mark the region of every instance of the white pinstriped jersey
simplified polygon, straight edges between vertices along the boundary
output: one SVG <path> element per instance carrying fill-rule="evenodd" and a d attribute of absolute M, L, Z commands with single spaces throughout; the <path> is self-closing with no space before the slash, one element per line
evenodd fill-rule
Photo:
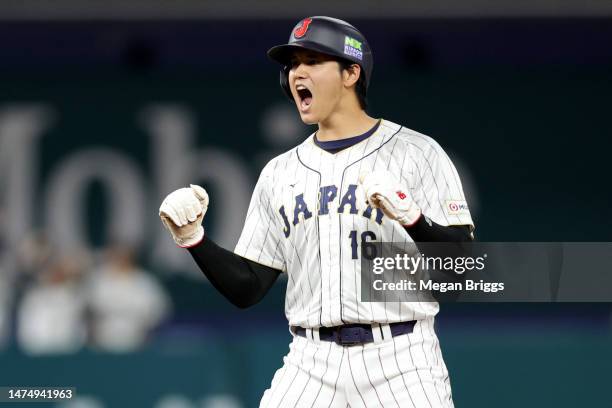
<path fill-rule="evenodd" d="M 365 201 L 365 195 L 358 180 L 360 175 L 376 170 L 387 170 L 407 187 L 424 215 L 440 225 L 473 225 L 457 171 L 439 144 L 429 137 L 383 119 L 376 132 L 366 139 L 335 154 L 323 150 L 314 143 L 312 135 L 301 144 L 273 159 L 263 169 L 253 193 L 243 231 L 234 252 L 251 260 L 286 272 L 288 276 L 285 311 L 289 324 L 306 328 L 327 327 L 350 323 L 387 323 L 411 320 L 422 320 L 435 315 L 439 308 L 437 302 L 361 302 L 359 246 L 362 240 L 389 242 L 413 242 L 409 234 L 399 223 L 388 218 L 379 210 L 370 208 Z"/>

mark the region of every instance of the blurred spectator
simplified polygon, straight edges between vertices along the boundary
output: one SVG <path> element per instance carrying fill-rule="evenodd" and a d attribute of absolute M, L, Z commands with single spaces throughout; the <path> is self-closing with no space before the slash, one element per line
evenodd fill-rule
<path fill-rule="evenodd" d="M 185 396 L 178 394 L 170 394 L 164 396 L 156 403 L 155 408 L 241 408 L 244 406 L 240 402 L 237 397 L 229 394 L 216 394 L 210 395 L 201 399 L 197 402 L 191 400 Z"/>
<path fill-rule="evenodd" d="M 70 400 L 64 401 L 59 403 L 55 408 L 104 408 L 105 406 L 99 399 L 93 396 L 82 395 L 78 395 Z"/>
<path fill-rule="evenodd" d="M 0 350 L 7 343 L 10 325 L 9 321 L 11 302 L 11 292 L 10 288 L 12 281 L 12 274 L 9 273 L 8 267 L 5 263 L 8 255 L 4 240 L 4 236 L 0 234 Z M 0 229 L 4 229 L 4 213 L 2 207 L 0 207 Z"/>
<path fill-rule="evenodd" d="M 10 293 L 9 286 L 9 282 L 6 275 L 7 273 L 3 268 L 2 262 L 0 265 L 0 350 L 6 344 L 8 339 L 9 333 L 10 321 L 9 323 L 10 310 L 11 304 L 9 295 Z"/>
<path fill-rule="evenodd" d="M 51 242 L 43 232 L 37 231 L 33 231 L 19 244 L 17 252 L 18 266 L 20 274 L 20 278 L 25 281 L 32 279 L 36 279 L 41 270 L 45 269 L 52 262 L 53 252 L 53 248 Z"/>
<path fill-rule="evenodd" d="M 134 262 L 134 257 L 132 248 L 117 246 L 109 250 L 105 263 L 96 270 L 91 278 L 88 295 L 92 321 L 92 333 L 94 344 L 107 351 L 122 352 L 132 351 L 142 345 L 146 340 L 148 335 L 163 319 L 168 314 L 170 307 L 169 299 L 164 290 L 151 274 L 138 267 Z"/>
<path fill-rule="evenodd" d="M 60 256 L 48 266 L 37 274 L 35 283 L 26 290 L 17 310 L 17 339 L 20 346 L 27 354 L 71 353 L 78 351 L 86 342 L 85 302 L 80 284 L 83 270 L 85 270 L 84 258 L 79 255 Z"/>

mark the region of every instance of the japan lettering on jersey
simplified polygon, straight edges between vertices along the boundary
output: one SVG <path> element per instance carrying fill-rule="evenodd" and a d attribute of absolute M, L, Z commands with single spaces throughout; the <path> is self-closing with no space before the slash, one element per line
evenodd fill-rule
<path fill-rule="evenodd" d="M 235 249 L 235 253 L 251 260 L 286 272 L 288 276 L 285 311 L 289 324 L 309 328 L 355 323 L 387 323 L 411 320 L 421 320 L 435 315 L 439 308 L 437 302 L 361 302 L 359 245 L 364 241 L 395 242 L 410 244 L 414 241 L 402 226 L 366 204 L 365 195 L 358 180 L 360 175 L 377 170 L 389 171 L 404 185 L 427 217 L 440 225 L 473 225 L 457 171 L 443 149 L 431 138 L 383 119 L 377 131 L 368 138 L 335 154 L 323 150 L 314 143 L 312 135 L 303 143 L 270 161 L 263 170 L 254 190 L 241 236 Z"/>

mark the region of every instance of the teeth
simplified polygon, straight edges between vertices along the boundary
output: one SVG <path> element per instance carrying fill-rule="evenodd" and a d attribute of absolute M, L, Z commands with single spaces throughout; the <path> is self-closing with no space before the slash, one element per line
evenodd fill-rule
<path fill-rule="evenodd" d="M 298 90 L 303 90 L 307 89 L 306 87 L 302 85 L 299 85 L 295 88 Z"/>

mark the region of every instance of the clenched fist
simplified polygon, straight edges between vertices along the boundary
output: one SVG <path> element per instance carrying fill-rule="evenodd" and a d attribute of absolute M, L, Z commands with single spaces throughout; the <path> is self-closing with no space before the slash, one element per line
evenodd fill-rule
<path fill-rule="evenodd" d="M 201 187 L 197 185 L 190 185 L 190 188 L 183 188 L 176 190 L 168 195 L 163 201 L 158 212 L 164 225 L 170 232 L 174 240 L 180 247 L 187 248 L 192 247 L 201 242 L 204 236 L 204 231 L 202 226 L 202 222 L 208 206 L 209 200 L 207 192 Z"/>
<path fill-rule="evenodd" d="M 415 224 L 421 216 L 421 210 L 411 197 L 406 188 L 394 181 L 394 177 L 391 173 L 384 171 L 376 171 L 359 177 L 368 202 L 373 208 L 380 208 L 384 213 L 388 217 L 399 222 L 405 227 L 409 227 Z"/>

